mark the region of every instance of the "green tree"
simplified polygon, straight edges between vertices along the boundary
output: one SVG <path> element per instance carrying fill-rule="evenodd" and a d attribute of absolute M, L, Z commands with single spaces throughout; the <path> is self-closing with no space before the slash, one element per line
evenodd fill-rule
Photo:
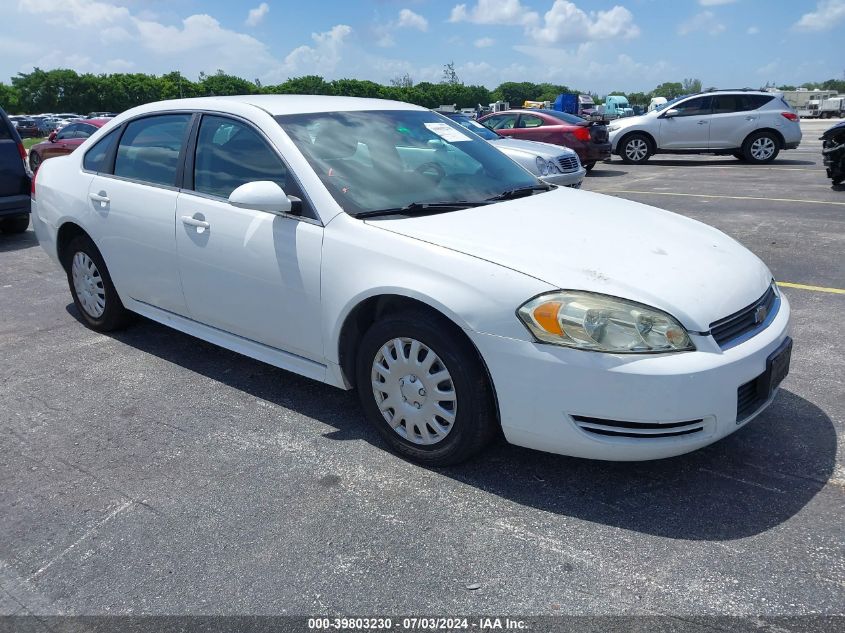
<path fill-rule="evenodd" d="M 682 83 L 678 82 L 664 82 L 656 87 L 652 92 L 652 95 L 656 97 L 664 97 L 668 99 L 685 94 Z"/>
<path fill-rule="evenodd" d="M 685 78 L 682 83 L 682 89 L 683 93 L 687 94 L 698 93 L 702 91 L 702 84 L 700 80 L 692 78 L 687 79 Z"/>
<path fill-rule="evenodd" d="M 454 61 L 450 61 L 449 63 L 443 65 L 443 73 L 441 83 L 452 85 L 456 85 L 461 83 L 456 71 Z"/>

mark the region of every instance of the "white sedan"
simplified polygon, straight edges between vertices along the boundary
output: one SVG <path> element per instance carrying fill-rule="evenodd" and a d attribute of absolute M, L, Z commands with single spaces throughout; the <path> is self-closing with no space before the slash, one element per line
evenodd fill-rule
<path fill-rule="evenodd" d="M 615 460 L 645 460 L 681 454 L 709 444 L 741 428 L 771 403 L 790 363 L 789 307 L 762 261 L 731 238 L 704 224 L 655 208 L 607 196 L 544 184 L 470 131 L 430 111 L 403 103 L 368 99 L 268 95 L 189 99 L 148 104 L 125 112 L 100 129 L 73 154 L 44 162 L 33 186 L 32 218 L 41 246 L 65 269 L 76 308 L 90 328 L 104 332 L 123 326 L 133 312 L 237 352 L 344 389 L 356 389 L 366 416 L 396 452 L 431 465 L 456 463 L 478 452 L 500 430 L 514 444 L 568 455 Z"/>

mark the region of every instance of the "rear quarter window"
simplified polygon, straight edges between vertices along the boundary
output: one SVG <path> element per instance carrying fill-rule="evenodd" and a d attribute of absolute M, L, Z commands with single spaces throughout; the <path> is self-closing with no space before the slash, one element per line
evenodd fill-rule
<path fill-rule="evenodd" d="M 7 123 L 4 117 L 0 117 L 0 140 L 10 140 L 13 138 L 11 132 Z"/>
<path fill-rule="evenodd" d="M 108 156 L 113 145 L 117 137 L 117 130 L 113 130 L 93 145 L 86 153 L 83 160 L 83 168 L 88 171 L 99 172 L 105 171 L 105 166 L 104 162 Z"/>

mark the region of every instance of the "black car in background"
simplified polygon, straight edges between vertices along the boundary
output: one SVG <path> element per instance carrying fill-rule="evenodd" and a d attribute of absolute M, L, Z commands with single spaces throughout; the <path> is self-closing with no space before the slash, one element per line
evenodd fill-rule
<path fill-rule="evenodd" d="M 30 138 L 39 136 L 39 131 L 37 122 L 33 118 L 22 116 L 13 116 L 8 118 L 13 122 L 13 124 L 16 128 L 18 133 L 21 138 Z"/>
<path fill-rule="evenodd" d="M 31 179 L 26 166 L 26 154 L 19 133 L 4 111 L 0 107 L 0 231 L 7 233 L 23 233 L 28 227 L 31 201 L 30 196 Z"/>

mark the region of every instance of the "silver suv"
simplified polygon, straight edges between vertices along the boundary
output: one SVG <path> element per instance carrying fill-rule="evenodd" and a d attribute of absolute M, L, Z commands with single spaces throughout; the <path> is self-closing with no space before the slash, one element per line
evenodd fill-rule
<path fill-rule="evenodd" d="M 776 157 L 781 149 L 796 149 L 802 138 L 799 117 L 780 95 L 766 92 L 732 90 L 728 91 L 715 91 L 680 97 L 644 115 L 614 121 L 609 128 L 612 151 L 620 156 L 625 163 L 633 164 L 644 163 L 654 153 L 698 154 L 703 153 L 732 155 L 739 159 L 754 163 L 768 163 Z"/>

